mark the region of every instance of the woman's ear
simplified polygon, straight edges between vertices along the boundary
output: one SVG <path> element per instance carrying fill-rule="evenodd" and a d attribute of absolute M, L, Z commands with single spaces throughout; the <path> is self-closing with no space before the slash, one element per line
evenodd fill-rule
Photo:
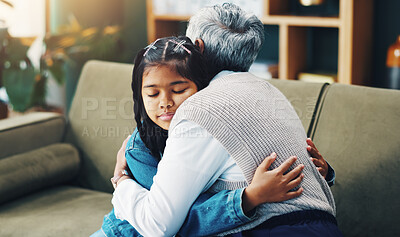
<path fill-rule="evenodd" d="M 204 50 L 204 43 L 202 39 L 199 38 L 195 40 L 195 45 L 199 47 L 200 53 L 203 54 Z"/>

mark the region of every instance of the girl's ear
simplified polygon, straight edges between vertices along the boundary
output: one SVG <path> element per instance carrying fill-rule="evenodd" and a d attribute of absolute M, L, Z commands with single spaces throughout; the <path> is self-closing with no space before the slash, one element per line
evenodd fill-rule
<path fill-rule="evenodd" d="M 202 39 L 199 38 L 195 40 L 195 45 L 199 47 L 199 50 L 202 55 L 204 51 L 204 43 Z"/>

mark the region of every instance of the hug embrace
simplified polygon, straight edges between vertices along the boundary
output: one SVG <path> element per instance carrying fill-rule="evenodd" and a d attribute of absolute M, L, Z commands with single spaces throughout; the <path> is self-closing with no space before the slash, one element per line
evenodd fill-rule
<path fill-rule="evenodd" d="M 334 199 L 329 187 L 334 182 L 334 172 L 307 137 L 299 118 L 289 102 L 280 91 L 266 81 L 247 72 L 255 59 L 264 41 L 264 26 L 257 17 L 244 11 L 232 4 L 225 4 L 202 9 L 191 18 L 185 36 L 158 39 L 137 54 L 132 75 L 132 86 L 135 117 L 137 128 L 130 137 L 125 140 L 118 154 L 113 180 L 115 189 L 112 201 L 114 209 L 104 217 L 102 228 L 91 236 L 208 236 L 212 235 L 231 236 L 342 236 L 336 224 Z"/>

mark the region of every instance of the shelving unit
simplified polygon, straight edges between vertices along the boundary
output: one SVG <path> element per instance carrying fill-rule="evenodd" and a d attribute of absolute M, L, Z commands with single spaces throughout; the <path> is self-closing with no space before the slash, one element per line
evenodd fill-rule
<path fill-rule="evenodd" d="M 303 16 L 290 14 L 290 0 L 264 0 L 264 9 L 263 14 L 260 18 L 264 25 L 277 25 L 279 28 L 279 78 L 284 79 L 297 79 L 298 73 L 307 70 L 307 30 L 313 27 L 321 27 L 337 29 L 338 33 L 337 72 L 337 82 L 345 84 L 349 84 L 368 85 L 371 78 L 372 43 L 373 5 L 373 0 L 339 0 L 339 14 L 336 16 Z M 148 41 L 151 42 L 158 38 L 180 33 L 181 26 L 179 22 L 187 21 L 190 17 L 189 15 L 183 15 L 155 14 L 153 10 L 153 0 L 147 0 L 147 15 Z"/>

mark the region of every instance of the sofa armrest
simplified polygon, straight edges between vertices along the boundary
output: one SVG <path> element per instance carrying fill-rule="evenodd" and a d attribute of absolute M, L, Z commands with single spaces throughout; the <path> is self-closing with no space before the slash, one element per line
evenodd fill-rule
<path fill-rule="evenodd" d="M 65 128 L 65 120 L 63 116 L 57 113 L 43 112 L 37 112 L 17 117 L 1 120 L 0 121 L 0 159 L 13 155 L 18 154 L 59 142 L 62 140 Z"/>
<path fill-rule="evenodd" d="M 76 148 L 69 144 L 57 143 L 59 144 L 54 144 L 27 152 L 5 158 L 0 160 L 0 203 L 6 202 L 38 190 L 54 185 L 64 183 L 75 178 L 78 173 L 80 165 L 80 161 L 78 152 Z"/>

